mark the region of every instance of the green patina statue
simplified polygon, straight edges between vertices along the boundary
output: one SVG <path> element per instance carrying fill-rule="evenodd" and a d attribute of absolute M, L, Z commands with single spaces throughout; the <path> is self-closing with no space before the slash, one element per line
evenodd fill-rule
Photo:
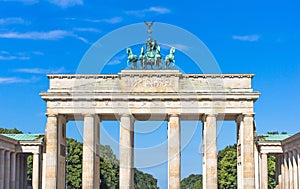
<path fill-rule="evenodd" d="M 173 46 L 170 50 L 169 56 L 168 54 L 165 58 L 165 69 L 169 69 L 174 66 L 175 60 L 175 55 L 174 57 L 175 49 Z M 170 64 L 173 63 L 172 65 Z"/>
<path fill-rule="evenodd" d="M 129 62 L 132 62 L 132 67 L 131 65 L 132 69 L 137 69 L 137 62 L 138 60 L 137 55 L 133 54 L 131 48 L 127 48 L 126 50 L 128 55 L 127 65 L 129 68 Z"/>
<path fill-rule="evenodd" d="M 149 23 L 145 22 L 145 23 L 147 27 L 147 33 L 149 34 L 149 38 L 146 42 L 146 50 L 143 45 L 138 59 L 137 55 L 133 55 L 131 48 L 127 48 L 128 59 L 127 62 L 128 67 L 131 67 L 131 69 L 138 69 L 137 65 L 137 61 L 140 60 L 140 69 L 151 69 L 155 69 L 153 68 L 160 69 L 158 70 L 163 69 L 162 62 L 162 58 L 160 50 L 160 46 L 157 43 L 157 41 L 151 38 L 150 35 L 152 33 L 152 29 L 151 28 L 154 23 L 154 22 Z M 175 61 L 174 52 L 175 54 L 175 49 L 173 46 L 170 50 L 170 54 L 166 56 L 164 61 L 165 63 L 164 69 L 171 69 L 174 65 Z M 129 66 L 128 62 L 132 62 L 132 66 Z"/>

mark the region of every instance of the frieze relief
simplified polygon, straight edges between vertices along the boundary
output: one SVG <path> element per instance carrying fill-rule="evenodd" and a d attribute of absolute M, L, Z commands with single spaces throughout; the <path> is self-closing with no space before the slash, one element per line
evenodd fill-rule
<path fill-rule="evenodd" d="M 175 82 L 169 78 L 163 78 L 153 77 L 151 78 L 126 78 L 125 83 L 126 85 L 127 83 L 127 87 L 171 87 L 175 86 Z"/>

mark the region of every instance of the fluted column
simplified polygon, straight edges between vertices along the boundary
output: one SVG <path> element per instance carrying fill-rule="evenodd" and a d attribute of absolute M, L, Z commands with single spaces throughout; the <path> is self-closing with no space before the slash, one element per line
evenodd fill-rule
<path fill-rule="evenodd" d="M 283 152 L 281 155 L 281 173 L 279 181 L 281 188 L 282 189 L 284 189 L 285 183 L 285 157 Z"/>
<path fill-rule="evenodd" d="M 24 169 L 23 178 L 24 182 L 23 185 L 23 189 L 27 189 L 28 184 L 27 177 L 27 169 L 28 171 L 27 166 L 27 161 L 28 155 L 26 154 L 24 154 L 24 158 L 23 165 Z"/>
<path fill-rule="evenodd" d="M 257 145 L 254 145 L 254 152 L 255 168 L 255 188 L 259 188 L 260 184 L 260 179 L 259 177 L 260 173 L 259 169 L 260 171 L 259 164 L 259 158 L 260 160 L 259 156 L 258 147 Z"/>
<path fill-rule="evenodd" d="M 11 159 L 10 166 L 10 189 L 15 189 L 16 187 L 16 176 L 15 178 L 16 172 L 16 153 L 14 152 L 12 152 L 10 156 L 10 161 Z"/>
<path fill-rule="evenodd" d="M 245 115 L 240 115 L 237 121 L 239 121 L 239 132 L 241 147 L 240 145 L 241 161 L 241 174 L 238 175 L 238 180 L 242 181 L 241 182 L 242 187 L 238 186 L 238 188 L 248 189 L 252 189 L 255 188 L 255 171 L 254 150 L 254 123 L 253 114 L 243 114 Z"/>
<path fill-rule="evenodd" d="M 19 153 L 17 154 L 16 155 L 16 171 L 15 175 L 16 185 L 16 189 L 18 189 L 20 185 L 20 176 L 19 178 L 20 172 L 20 166 L 21 168 L 20 161 L 20 153 Z"/>
<path fill-rule="evenodd" d="M 260 189 L 268 189 L 268 162 L 267 157 L 268 157 L 266 153 L 262 153 L 261 156 L 261 179 L 260 183 L 261 181 L 261 185 Z"/>
<path fill-rule="evenodd" d="M 298 169 L 298 180 L 297 178 L 298 184 L 299 189 L 300 187 L 300 146 L 299 146 L 297 151 L 297 155 Z"/>
<path fill-rule="evenodd" d="M 48 189 L 59 189 L 58 184 L 59 175 L 58 174 L 58 129 L 58 117 L 57 115 L 49 114 L 47 118 L 46 131 L 46 148 L 47 158 L 46 160 L 47 164 L 46 169 L 43 174 L 46 174 L 45 184 L 45 188 Z"/>
<path fill-rule="evenodd" d="M 134 187 L 134 118 L 130 115 L 126 114 L 122 114 L 121 116 L 120 114 L 120 154 L 119 181 L 120 189 L 133 189 Z"/>
<path fill-rule="evenodd" d="M 10 189 L 10 153 L 11 153 L 10 151 L 6 151 L 5 154 L 5 175 L 4 188 L 6 189 Z"/>
<path fill-rule="evenodd" d="M 40 154 L 38 153 L 34 153 L 33 156 L 33 164 L 32 181 L 32 185 L 33 189 L 40 189 L 41 185 L 40 187 L 40 182 L 39 182 L 41 178 L 40 177 L 40 172 L 41 168 L 40 165 L 41 167 Z"/>
<path fill-rule="evenodd" d="M 4 188 L 4 183 L 5 175 L 4 177 L 5 171 L 5 151 L 6 150 L 2 149 L 0 151 L 0 188 Z"/>
<path fill-rule="evenodd" d="M 289 181 L 290 183 L 289 178 L 289 170 L 288 166 L 289 158 L 287 151 L 285 154 L 284 152 L 284 184 L 283 188 L 286 189 L 290 188 L 289 187 Z"/>
<path fill-rule="evenodd" d="M 168 127 L 168 189 L 180 189 L 180 170 L 181 164 L 180 166 L 181 161 L 180 142 L 180 120 L 179 115 L 175 114 L 171 114 L 170 116 L 169 114 Z"/>
<path fill-rule="evenodd" d="M 210 115 L 204 115 L 202 119 L 203 123 L 203 129 L 202 133 L 203 137 L 202 136 L 203 144 L 202 146 L 203 156 L 202 160 L 203 164 L 203 188 L 206 189 L 216 189 L 218 188 L 217 179 L 217 146 L 216 125 L 217 118 L 216 120 L 216 115 L 212 114 Z"/>
<path fill-rule="evenodd" d="M 87 114 L 84 117 L 84 131 L 83 152 L 83 162 L 82 183 L 82 188 L 85 189 L 99 189 L 100 181 L 99 167 L 100 161 L 99 149 L 100 145 L 100 135 L 99 126 L 100 121 L 97 115 Z"/>
<path fill-rule="evenodd" d="M 23 154 L 19 154 L 20 160 L 20 169 L 18 177 L 19 183 L 19 188 L 22 189 L 23 189 L 24 183 L 25 181 L 23 180 L 24 176 L 23 177 L 24 173 L 24 156 Z"/>
<path fill-rule="evenodd" d="M 291 152 L 287 152 L 289 153 L 288 163 L 289 177 L 289 189 L 294 189 L 294 183 L 293 168 L 293 152 L 289 151 Z"/>
<path fill-rule="evenodd" d="M 47 114 L 46 137 L 46 165 L 47 163 L 46 170 L 42 174 L 46 174 L 45 179 L 45 188 L 56 189 L 60 189 L 65 187 L 65 152 L 66 130 L 66 120 L 63 115 Z"/>
<path fill-rule="evenodd" d="M 297 151 L 295 150 L 292 151 L 293 163 L 293 169 L 294 185 L 294 189 L 298 189 L 298 168 L 297 155 Z"/>

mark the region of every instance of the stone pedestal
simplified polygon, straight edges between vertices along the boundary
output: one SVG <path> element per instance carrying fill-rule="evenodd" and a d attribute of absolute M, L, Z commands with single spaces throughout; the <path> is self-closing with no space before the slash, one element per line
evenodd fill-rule
<path fill-rule="evenodd" d="M 180 120 L 179 115 L 173 114 L 169 116 L 168 127 L 168 189 L 180 189 L 180 159 L 181 155 L 180 148 Z"/>
<path fill-rule="evenodd" d="M 94 115 L 88 114 L 87 113 L 84 117 L 84 132 L 83 153 L 83 162 L 82 183 L 82 188 L 85 189 L 99 189 L 100 183 L 100 176 L 99 172 L 100 168 L 99 166 L 100 162 L 99 146 L 100 140 L 100 135 L 99 126 L 100 121 L 98 117 Z"/>
<path fill-rule="evenodd" d="M 134 187 L 134 134 L 134 120 L 132 116 L 127 114 L 123 114 L 121 115 L 120 116 L 120 164 L 119 183 L 120 189 L 133 189 Z"/>
<path fill-rule="evenodd" d="M 203 149 L 203 159 L 202 157 L 203 165 L 203 188 L 206 189 L 216 189 L 218 188 L 217 179 L 217 149 L 216 128 L 216 115 L 207 115 L 203 116 L 203 130 L 202 132 L 203 136 L 202 141 L 203 139 L 202 151 Z"/>

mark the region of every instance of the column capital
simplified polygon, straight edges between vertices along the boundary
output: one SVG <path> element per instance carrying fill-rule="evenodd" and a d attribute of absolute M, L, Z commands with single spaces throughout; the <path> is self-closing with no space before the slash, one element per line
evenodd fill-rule
<path fill-rule="evenodd" d="M 168 118 L 173 117 L 179 117 L 179 119 L 181 115 L 178 113 L 168 113 Z"/>
<path fill-rule="evenodd" d="M 96 114 L 88 113 L 83 113 L 85 114 L 81 114 L 85 117 L 94 117 L 95 115 Z"/>
<path fill-rule="evenodd" d="M 122 117 L 128 117 L 132 120 L 130 121 L 134 121 L 135 120 L 133 115 L 129 113 L 119 113 L 118 115 L 120 120 Z"/>
<path fill-rule="evenodd" d="M 255 114 L 256 113 L 241 113 L 243 114 L 238 114 L 236 117 L 235 121 L 239 123 L 240 122 L 246 117 L 252 117 L 253 118 Z"/>
<path fill-rule="evenodd" d="M 48 117 L 58 117 L 58 114 L 54 113 L 46 113 L 45 115 Z"/>
<path fill-rule="evenodd" d="M 209 117 L 212 117 L 217 118 L 218 114 L 216 113 L 210 113 L 208 114 L 204 114 L 200 116 L 201 121 L 207 121 L 205 120 Z"/>

